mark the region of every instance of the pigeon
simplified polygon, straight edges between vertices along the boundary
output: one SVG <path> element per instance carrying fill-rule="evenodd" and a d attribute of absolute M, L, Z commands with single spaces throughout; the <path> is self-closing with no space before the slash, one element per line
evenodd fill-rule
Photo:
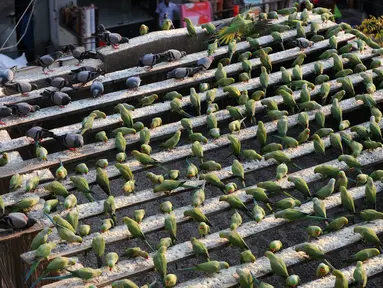
<path fill-rule="evenodd" d="M 164 52 L 157 54 L 162 58 L 169 62 L 176 61 L 187 55 L 188 54 L 184 51 L 181 51 L 173 49 L 171 49 Z"/>
<path fill-rule="evenodd" d="M 63 92 L 58 91 L 54 91 L 46 89 L 40 95 L 44 97 L 50 98 L 53 103 L 60 106 L 61 107 L 63 107 L 71 102 L 71 99 L 69 95 Z"/>
<path fill-rule="evenodd" d="M 313 41 L 309 41 L 308 39 L 302 37 L 300 38 L 295 39 L 297 40 L 292 40 L 294 44 L 300 48 L 300 50 L 303 50 L 314 45 L 314 42 Z"/>
<path fill-rule="evenodd" d="M 7 117 L 12 115 L 12 109 L 3 105 L 0 105 L 0 118 Z M 5 125 L 6 123 L 2 121 L 0 121 L 0 125 Z"/>
<path fill-rule="evenodd" d="M 20 103 L 10 104 L 5 104 L 5 106 L 11 108 L 12 110 L 12 114 L 22 116 L 26 116 L 30 113 L 32 112 L 32 113 L 37 111 L 41 109 L 40 108 L 38 105 L 31 105 L 25 102 L 18 102 Z"/>
<path fill-rule="evenodd" d="M 114 49 L 118 49 L 119 48 L 119 44 L 128 43 L 129 43 L 129 39 L 126 37 L 124 37 L 117 33 L 112 33 L 109 31 L 105 29 L 104 25 L 100 24 L 97 28 L 97 29 L 96 33 L 92 34 L 93 35 L 107 43 L 108 45 L 112 45 Z"/>
<path fill-rule="evenodd" d="M 214 59 L 214 56 L 206 56 L 208 57 L 204 57 L 198 60 L 197 65 L 197 66 L 201 68 L 202 71 L 208 70 L 210 67 Z"/>
<path fill-rule="evenodd" d="M 102 82 L 98 80 L 94 80 L 91 85 L 90 88 L 90 92 L 91 92 L 93 97 L 95 98 L 102 95 L 104 91 L 104 86 Z"/>
<path fill-rule="evenodd" d="M 61 135 L 57 136 L 55 135 L 52 137 L 56 140 L 60 142 L 66 147 L 71 150 L 76 150 L 76 148 L 79 148 L 83 146 L 84 144 L 83 136 L 82 136 L 78 134 L 72 134 L 69 133 Z"/>
<path fill-rule="evenodd" d="M 97 51 L 90 50 L 86 50 L 85 47 L 80 46 L 78 47 L 73 46 L 75 45 L 70 44 L 66 46 L 64 52 L 72 51 L 71 52 L 73 57 L 78 60 L 77 66 L 81 64 L 82 63 L 84 59 L 95 59 L 97 55 L 96 52 Z"/>
<path fill-rule="evenodd" d="M 13 93 L 18 92 L 25 96 L 27 96 L 28 95 L 30 91 L 39 89 L 38 88 L 38 86 L 36 84 L 28 82 L 29 81 L 19 81 L 15 82 L 8 82 L 4 84 L 4 86 L 6 89 L 6 93 L 15 94 Z"/>
<path fill-rule="evenodd" d="M 155 54 L 149 53 L 150 54 L 146 54 L 139 59 L 139 61 L 138 66 L 143 67 L 148 66 L 151 68 L 156 64 L 160 62 L 161 57 L 159 54 Z"/>
<path fill-rule="evenodd" d="M 191 77 L 195 74 L 201 70 L 201 68 L 199 67 L 190 68 L 186 67 L 179 67 L 167 73 L 167 78 L 169 79 L 171 78 L 182 79 L 186 77 Z"/>
<path fill-rule="evenodd" d="M 101 75 L 101 72 L 79 71 L 81 72 L 79 72 L 74 74 L 72 78 L 72 82 L 75 83 L 82 83 L 84 84 L 96 78 L 100 75 Z"/>
<path fill-rule="evenodd" d="M 53 87 L 61 90 L 62 88 L 67 87 L 72 87 L 69 81 L 66 79 L 62 77 L 57 77 L 53 78 L 47 78 L 46 81 L 49 85 Z"/>
<path fill-rule="evenodd" d="M 0 219 L 0 228 L 5 229 L 21 229 L 28 228 L 34 225 L 38 221 L 35 219 L 27 216 L 23 213 L 18 212 L 14 212 L 7 215 L 3 215 Z"/>
<path fill-rule="evenodd" d="M 126 81 L 126 85 L 128 89 L 136 89 L 140 86 L 141 80 L 139 76 L 132 76 L 134 77 L 129 77 Z"/>
<path fill-rule="evenodd" d="M 3 85 L 8 82 L 12 82 L 14 78 L 15 74 L 17 70 L 17 65 L 10 68 L 5 69 L 1 71 L 0 72 L 0 85 Z"/>
<path fill-rule="evenodd" d="M 55 134 L 47 129 L 43 128 L 39 126 L 34 126 L 27 131 L 26 134 L 27 137 L 32 138 L 36 141 L 38 141 L 42 139 L 55 136 Z"/>
<path fill-rule="evenodd" d="M 42 56 L 30 64 L 31 65 L 36 64 L 41 67 L 44 74 L 47 74 L 47 72 L 45 72 L 45 69 L 49 68 L 48 69 L 49 72 L 53 72 L 55 70 L 50 70 L 49 66 L 53 64 L 56 60 L 62 57 L 63 57 L 64 53 L 61 51 L 57 51 L 57 52 L 50 54 L 49 54 Z"/>
<path fill-rule="evenodd" d="M 100 72 L 101 74 L 102 70 L 101 69 L 97 67 L 87 66 L 83 66 L 76 69 L 72 70 L 70 70 L 72 71 L 68 74 L 71 75 L 78 73 L 82 71 L 96 72 Z"/>
<path fill-rule="evenodd" d="M 105 26 L 103 24 L 99 24 L 97 27 L 97 31 L 96 32 L 93 36 L 98 34 L 107 33 L 112 33 L 108 30 L 106 30 Z"/>

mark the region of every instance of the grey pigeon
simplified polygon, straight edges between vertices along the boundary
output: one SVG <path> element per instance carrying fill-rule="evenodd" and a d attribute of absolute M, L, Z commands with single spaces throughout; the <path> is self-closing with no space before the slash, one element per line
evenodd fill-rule
<path fill-rule="evenodd" d="M 30 113 L 36 112 L 36 111 L 40 110 L 40 107 L 37 105 L 31 105 L 25 102 L 18 102 L 20 103 L 10 104 L 6 104 L 4 105 L 12 109 L 12 114 L 22 116 L 26 116 Z"/>
<path fill-rule="evenodd" d="M 55 139 L 60 142 L 67 148 L 71 150 L 74 150 L 83 146 L 84 144 L 83 136 L 78 134 L 72 134 L 68 133 L 66 134 L 57 136 L 53 136 L 54 138 Z"/>
<path fill-rule="evenodd" d="M 314 45 L 314 42 L 313 41 L 309 41 L 308 39 L 302 37 L 300 38 L 295 39 L 297 40 L 293 40 L 294 44 L 300 48 L 300 50 L 303 50 Z"/>
<path fill-rule="evenodd" d="M 141 80 L 139 76 L 132 76 L 134 77 L 129 77 L 126 81 L 126 85 L 128 89 L 136 89 L 140 86 Z"/>
<path fill-rule="evenodd" d="M 14 78 L 15 74 L 17 70 L 17 66 L 13 66 L 13 67 L 5 69 L 1 71 L 0 72 L 0 85 L 3 85 L 8 82 L 12 82 Z"/>
<path fill-rule="evenodd" d="M 96 33 L 94 34 L 108 33 L 112 33 L 108 30 L 106 30 L 105 26 L 103 24 L 99 24 L 97 27 Z"/>
<path fill-rule="evenodd" d="M 5 93 L 8 95 L 11 94 L 18 92 L 26 96 L 27 96 L 30 91 L 38 89 L 38 87 L 36 84 L 28 82 L 29 81 L 18 81 L 16 82 L 8 82 L 4 84 L 4 86 L 6 89 Z"/>
<path fill-rule="evenodd" d="M 129 43 L 129 39 L 126 37 L 124 37 L 117 33 L 111 33 L 110 31 L 105 30 L 105 28 L 104 26 L 104 28 L 97 31 L 94 35 L 95 36 L 98 38 L 99 38 L 105 42 L 109 45 L 112 45 L 114 49 L 118 49 L 119 48 L 119 44 L 128 43 Z M 102 32 L 102 30 L 104 30 L 106 31 Z"/>
<path fill-rule="evenodd" d="M 190 68 L 188 67 L 179 67 L 167 73 L 167 78 L 169 79 L 171 78 L 182 79 L 186 77 L 191 77 L 195 74 L 201 70 L 201 68 L 199 67 Z"/>
<path fill-rule="evenodd" d="M 66 52 L 71 51 L 73 57 L 78 60 L 78 64 L 76 65 L 80 65 L 83 61 L 85 59 L 95 59 L 97 55 L 96 51 L 90 50 L 86 50 L 85 47 L 80 46 L 76 47 L 74 45 L 70 44 L 66 46 L 64 51 Z"/>
<path fill-rule="evenodd" d="M 104 86 L 102 82 L 98 80 L 94 80 L 91 85 L 90 88 L 91 93 L 94 98 L 102 95 L 104 91 Z"/>
<path fill-rule="evenodd" d="M 69 104 L 71 101 L 71 99 L 69 95 L 63 92 L 59 91 L 55 91 L 46 89 L 40 95 L 44 97 L 50 98 L 53 103 L 62 107 Z"/>
<path fill-rule="evenodd" d="M 208 57 L 204 57 L 198 60 L 197 65 L 199 67 L 204 71 L 209 69 L 214 59 L 214 56 L 206 56 Z"/>
<path fill-rule="evenodd" d="M 7 215 L 3 215 L 0 219 L 0 228 L 5 229 L 23 229 L 28 228 L 32 226 L 36 223 L 37 223 L 37 220 L 31 217 L 29 217 L 23 213 L 18 212 L 14 212 Z"/>
<path fill-rule="evenodd" d="M 53 70 L 50 70 L 49 66 L 53 64 L 56 60 L 64 56 L 64 53 L 61 51 L 57 51 L 57 52 L 50 54 L 42 56 L 33 62 L 34 63 L 43 68 L 42 69 L 43 73 L 46 74 L 45 69 L 49 68 L 48 69 L 48 71 L 53 72 Z"/>
<path fill-rule="evenodd" d="M 66 79 L 62 77 L 56 77 L 52 79 L 51 78 L 47 78 L 46 81 L 49 85 L 53 87 L 61 90 L 62 88 L 67 87 L 72 87 L 69 81 Z"/>
<path fill-rule="evenodd" d="M 172 61 L 176 61 L 180 59 L 186 55 L 188 54 L 184 51 L 181 51 L 173 49 L 171 49 L 164 52 L 157 54 L 159 55 L 164 59 L 167 61 L 171 62 Z"/>
<path fill-rule="evenodd" d="M 26 134 L 27 137 L 32 138 L 36 141 L 38 141 L 38 140 L 50 137 L 53 137 L 55 134 L 47 129 L 43 128 L 39 126 L 34 126 L 27 131 Z"/>
<path fill-rule="evenodd" d="M 12 109 L 3 105 L 0 105 L 0 118 L 7 117 L 12 115 Z M 5 125 L 6 123 L 2 121 L 0 121 L 0 125 Z"/>
<path fill-rule="evenodd" d="M 149 53 L 150 54 L 146 54 L 139 59 L 139 63 L 138 66 L 143 67 L 147 66 L 152 67 L 156 64 L 160 62 L 160 60 L 161 56 L 159 54 L 155 54 Z"/>
<path fill-rule="evenodd" d="M 83 66 L 78 68 L 70 71 L 72 72 L 68 74 L 70 75 L 75 74 L 81 72 L 81 71 L 98 72 L 102 73 L 102 70 L 101 69 L 97 67 L 87 66 Z"/>
<path fill-rule="evenodd" d="M 72 78 L 72 82 L 75 83 L 82 83 L 84 84 L 96 78 L 100 75 L 101 75 L 101 72 L 96 72 L 84 71 L 80 71 L 82 72 L 75 73 Z"/>

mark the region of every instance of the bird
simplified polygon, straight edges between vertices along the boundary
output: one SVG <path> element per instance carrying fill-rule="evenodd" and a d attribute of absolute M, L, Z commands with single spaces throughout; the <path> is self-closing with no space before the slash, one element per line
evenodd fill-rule
<path fill-rule="evenodd" d="M 196 67 L 192 68 L 188 67 L 180 67 L 168 72 L 167 73 L 167 78 L 169 79 L 171 78 L 182 79 L 186 77 L 193 77 L 194 74 L 198 73 L 201 69 L 200 67 Z"/>
<path fill-rule="evenodd" d="M 28 93 L 33 90 L 37 90 L 38 88 L 37 84 L 28 82 L 29 81 L 19 81 L 15 82 L 8 82 L 4 84 L 5 89 L 5 93 L 8 93 L 13 94 L 16 92 L 18 92 L 25 96 L 28 96 Z"/>
<path fill-rule="evenodd" d="M 5 104 L 5 106 L 10 108 L 12 109 L 12 113 L 13 115 L 26 116 L 30 113 L 32 112 L 32 113 L 37 111 L 41 109 L 40 108 L 38 105 L 31 105 L 25 102 L 18 102 L 20 103 L 10 104 Z"/>
<path fill-rule="evenodd" d="M 35 126 L 31 128 L 26 132 L 26 136 L 30 138 L 34 139 L 34 141 L 40 141 L 42 139 L 55 136 L 55 134 L 47 129 L 43 128 L 39 126 Z"/>
<path fill-rule="evenodd" d="M 0 105 L 0 118 L 7 117 L 12 115 L 12 109 L 3 105 Z M 0 121 L 0 125 L 5 125 L 6 123 L 2 121 Z"/>
<path fill-rule="evenodd" d="M 147 34 L 149 31 L 149 27 L 147 25 L 143 24 L 142 24 L 139 29 L 139 31 L 141 36 Z"/>
<path fill-rule="evenodd" d="M 128 78 L 127 77 L 126 84 L 127 88 L 130 89 L 138 89 L 141 83 L 141 78 L 138 76 L 133 76 Z"/>
<path fill-rule="evenodd" d="M 50 54 L 44 55 L 40 57 L 34 61 L 30 63 L 28 63 L 28 66 L 35 66 L 32 64 L 38 64 L 36 65 L 42 67 L 42 72 L 45 74 L 47 74 L 47 72 L 45 72 L 45 69 L 48 69 L 49 72 L 54 72 L 54 70 L 51 70 L 49 67 L 60 58 L 64 56 L 64 53 L 61 51 L 57 51 L 55 52 Z"/>
<path fill-rule="evenodd" d="M 45 81 L 51 86 L 60 90 L 65 87 L 72 87 L 72 86 L 68 80 L 62 77 L 56 77 L 54 78 L 46 78 L 46 80 Z"/>
<path fill-rule="evenodd" d="M 72 44 L 70 44 L 65 47 L 64 52 L 66 53 L 69 51 L 71 51 L 73 57 L 78 60 L 78 63 L 75 65 L 79 66 L 82 63 L 84 59 L 93 59 L 97 58 L 96 55 L 97 57 L 96 51 L 90 50 L 86 50 L 85 47 L 80 46 L 76 47 Z"/>
<path fill-rule="evenodd" d="M 63 92 L 59 91 L 55 91 L 46 89 L 40 95 L 47 98 L 50 98 L 51 101 L 62 108 L 69 104 L 71 101 L 71 99 L 69 95 Z"/>
<path fill-rule="evenodd" d="M 174 49 L 170 49 L 158 54 L 160 57 L 160 58 L 162 61 L 165 60 L 169 62 L 177 61 L 181 59 L 182 57 L 186 56 L 187 53 L 185 51 L 181 51 Z"/>
<path fill-rule="evenodd" d="M 84 84 L 95 79 L 102 74 L 102 71 L 81 71 L 77 72 L 74 72 L 72 78 L 71 82 L 74 83 L 82 83 Z M 73 70 L 72 71 L 73 73 Z"/>
<path fill-rule="evenodd" d="M 7 215 L 3 215 L 0 219 L 0 228 L 5 229 L 23 229 L 28 228 L 32 226 L 36 223 L 37 223 L 37 220 L 31 217 L 29 217 L 23 213 L 18 212 L 14 212 Z"/>
<path fill-rule="evenodd" d="M 156 64 L 160 62 L 161 62 L 161 55 L 159 54 L 147 53 L 149 54 L 146 54 L 141 57 L 140 57 L 138 65 L 140 67 L 149 67 L 150 69 Z"/>
<path fill-rule="evenodd" d="M 104 91 L 104 86 L 102 82 L 98 80 L 94 80 L 91 85 L 90 88 L 90 92 L 91 92 L 93 97 L 95 98 L 102 95 Z"/>
<path fill-rule="evenodd" d="M 296 40 L 292 40 L 292 43 L 298 47 L 301 51 L 314 45 L 314 42 L 302 37 L 298 38 Z"/>
<path fill-rule="evenodd" d="M 74 150 L 83 146 L 84 145 L 84 141 L 82 135 L 69 133 L 65 133 L 67 134 L 59 135 L 54 135 L 53 138 L 58 141 L 62 143 L 63 145 L 71 150 Z"/>
<path fill-rule="evenodd" d="M 1 71 L 0 72 L 0 85 L 3 85 L 8 82 L 12 82 L 16 73 L 17 69 L 17 65 L 16 65 L 9 68 L 5 69 Z"/>
<path fill-rule="evenodd" d="M 209 56 L 201 58 L 200 58 L 197 63 L 197 66 L 201 68 L 201 70 L 205 71 L 209 69 L 214 59 L 214 56 Z"/>
<path fill-rule="evenodd" d="M 111 46 L 115 49 L 117 49 L 119 48 L 119 44 L 128 43 L 129 43 L 129 39 L 126 37 L 124 37 L 117 33 L 111 33 L 110 31 L 106 30 L 105 29 L 105 28 L 102 24 L 98 26 L 98 32 L 97 30 L 95 34 L 94 32 L 94 36 L 101 39 L 109 45 L 113 45 Z"/>

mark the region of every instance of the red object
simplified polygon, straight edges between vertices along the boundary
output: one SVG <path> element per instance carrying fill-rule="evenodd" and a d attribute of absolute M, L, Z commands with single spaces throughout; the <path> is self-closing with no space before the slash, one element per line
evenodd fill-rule
<path fill-rule="evenodd" d="M 199 25 L 204 23 L 208 23 L 212 20 L 211 15 L 211 13 L 212 15 L 210 2 L 199 2 L 195 3 L 190 3 L 181 5 L 181 19 L 187 17 L 191 20 L 194 25 Z M 181 22 L 183 27 L 186 27 L 186 23 L 182 21 Z"/>
<path fill-rule="evenodd" d="M 234 5 L 233 10 L 234 16 L 235 16 L 239 14 L 239 5 Z"/>
<path fill-rule="evenodd" d="M 101 41 L 99 41 L 99 47 L 107 46 L 105 45 L 108 43 Z"/>

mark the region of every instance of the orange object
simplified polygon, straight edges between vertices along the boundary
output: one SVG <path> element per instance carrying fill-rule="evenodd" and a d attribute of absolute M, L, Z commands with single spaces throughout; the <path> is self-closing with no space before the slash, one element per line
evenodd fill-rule
<path fill-rule="evenodd" d="M 234 5 L 233 10 L 234 16 L 235 16 L 239 14 L 239 5 Z"/>

